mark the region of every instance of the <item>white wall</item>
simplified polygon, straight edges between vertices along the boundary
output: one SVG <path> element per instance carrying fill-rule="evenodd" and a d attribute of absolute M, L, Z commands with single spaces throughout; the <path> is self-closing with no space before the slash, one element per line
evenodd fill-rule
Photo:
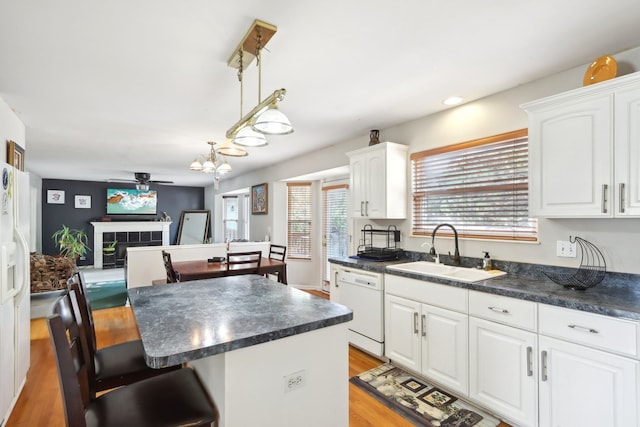
<path fill-rule="evenodd" d="M 392 141 L 409 145 L 409 153 L 485 137 L 527 127 L 527 115 L 519 106 L 523 103 L 580 87 L 587 64 L 580 66 L 467 104 L 396 126 L 381 130 L 381 141 Z M 577 267 L 579 260 L 555 257 L 556 240 L 568 240 L 570 236 L 580 236 L 596 244 L 604 253 L 608 270 L 640 274 L 640 258 L 637 254 L 637 245 L 640 240 L 640 219 L 608 219 L 554 220 L 540 219 L 539 224 L 539 244 L 470 240 L 460 241 L 461 255 L 480 258 L 483 251 L 489 251 L 494 259 L 573 267 Z M 368 145 L 368 135 L 363 135 L 310 154 L 287 160 L 278 165 L 221 182 L 219 193 L 264 182 L 281 191 L 287 191 L 271 184 L 281 180 L 349 164 L 345 152 Z M 402 234 L 402 247 L 409 250 L 427 252 L 421 245 L 431 239 L 410 236 L 410 219 L 402 221 L 386 221 L 372 222 L 377 226 L 398 225 Z M 618 63 L 618 76 L 640 70 L 640 47 L 613 55 Z M 282 232 L 286 233 L 286 210 L 274 209 L 272 201 L 279 203 L 279 196 L 270 192 L 270 212 L 266 222 L 272 227 L 274 239 Z M 297 268 L 289 274 L 290 283 L 303 282 L 321 286 L 316 262 Z M 450 239 L 437 239 L 436 246 L 440 252 L 453 251 L 453 245 Z M 363 224 L 355 221 L 353 241 L 359 240 L 359 232 Z M 407 197 L 408 208 L 411 198 Z"/>

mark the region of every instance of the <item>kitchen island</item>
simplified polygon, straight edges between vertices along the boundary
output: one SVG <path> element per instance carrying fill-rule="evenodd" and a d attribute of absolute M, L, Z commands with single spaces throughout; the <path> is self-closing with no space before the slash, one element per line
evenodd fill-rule
<path fill-rule="evenodd" d="M 345 307 L 256 275 L 243 275 L 129 289 L 129 296 L 144 347 L 148 365 L 157 368 L 186 363 L 197 371 L 220 413 L 220 426 L 348 426 L 348 351 L 347 324 L 353 317 L 352 311 Z"/>

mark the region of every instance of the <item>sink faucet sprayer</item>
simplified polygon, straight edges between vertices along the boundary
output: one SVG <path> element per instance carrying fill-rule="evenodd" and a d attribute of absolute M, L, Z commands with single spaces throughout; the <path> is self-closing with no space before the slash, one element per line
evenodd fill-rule
<path fill-rule="evenodd" d="M 451 225 L 447 223 L 442 223 L 435 227 L 432 233 L 432 239 L 431 248 L 429 254 L 432 256 L 437 256 L 435 249 L 434 240 L 435 242 L 435 236 L 438 229 L 444 226 L 446 226 L 452 229 L 454 233 L 455 249 L 454 256 L 449 251 L 449 255 L 456 265 L 460 265 L 461 261 L 459 252 L 458 239 L 458 234 L 456 229 Z"/>

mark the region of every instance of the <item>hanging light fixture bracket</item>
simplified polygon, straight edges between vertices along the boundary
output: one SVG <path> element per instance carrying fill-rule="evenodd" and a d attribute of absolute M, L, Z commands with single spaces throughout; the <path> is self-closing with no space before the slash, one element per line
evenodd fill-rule
<path fill-rule="evenodd" d="M 226 133 L 226 138 L 233 138 L 237 132 L 246 126 L 250 126 L 252 120 L 266 110 L 273 104 L 283 100 L 286 94 L 286 89 L 282 88 L 276 90 L 270 95 L 257 105 L 230 128 Z"/>
<path fill-rule="evenodd" d="M 248 31 L 227 62 L 229 67 L 236 68 L 240 68 L 240 63 L 245 69 L 256 57 L 256 53 L 258 50 L 258 43 L 260 43 L 260 48 L 264 48 L 269 41 L 277 31 L 277 27 L 271 24 L 255 19 Z"/>

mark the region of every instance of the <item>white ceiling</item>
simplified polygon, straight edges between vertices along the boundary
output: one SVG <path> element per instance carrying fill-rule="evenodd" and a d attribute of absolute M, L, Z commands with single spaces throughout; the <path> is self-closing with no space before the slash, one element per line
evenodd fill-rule
<path fill-rule="evenodd" d="M 45 178 L 88 180 L 132 179 L 135 171 L 149 172 L 155 180 L 173 180 L 178 185 L 201 186 L 212 184 L 212 176 L 187 170 L 189 163 L 199 154 L 206 154 L 209 140 L 222 142 L 227 129 L 240 118 L 240 98 L 236 70 L 227 66 L 227 60 L 256 17 L 279 27 L 263 54 L 262 97 L 283 86 L 289 92 L 280 106 L 297 129 L 289 136 L 269 137 L 269 147 L 249 149 L 249 157 L 229 160 L 236 175 L 358 136 L 367 140 L 370 129 L 381 129 L 442 110 L 442 99 L 455 94 L 473 100 L 592 61 L 597 57 L 640 46 L 640 2 L 636 0 L 333 0 L 316 1 L 286 0 L 109 0 L 0 0 L 0 95 L 26 124 L 27 168 Z M 257 71 L 254 65 L 245 72 L 245 113 L 258 102 Z"/>

